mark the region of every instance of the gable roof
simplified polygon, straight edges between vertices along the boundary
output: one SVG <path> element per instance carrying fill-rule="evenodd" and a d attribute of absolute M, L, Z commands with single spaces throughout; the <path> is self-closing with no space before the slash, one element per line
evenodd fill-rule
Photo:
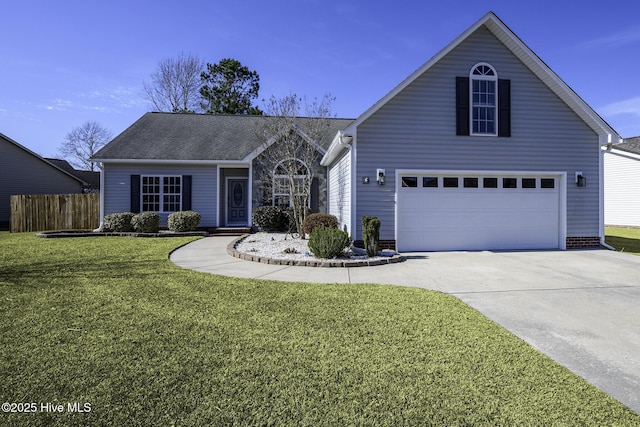
<path fill-rule="evenodd" d="M 561 99 L 599 136 L 601 144 L 622 142 L 620 135 L 590 107 L 557 75 L 514 33 L 492 12 L 488 12 L 479 20 L 388 93 L 360 116 L 356 120 L 350 127 L 350 131 L 369 117 L 419 77 L 481 27 L 485 27 L 499 40 Z"/>
<path fill-rule="evenodd" d="M 83 181 L 90 187 L 96 189 L 100 189 L 100 172 L 96 172 L 87 170 L 78 170 L 73 167 L 68 161 L 62 159 L 48 158 L 44 158 L 49 162 L 72 175 Z"/>
<path fill-rule="evenodd" d="M 237 162 L 244 161 L 262 145 L 257 135 L 263 120 L 270 120 L 267 116 L 236 115 L 186 114 L 178 113 L 147 113 L 95 154 L 92 161 L 170 161 Z M 354 119 L 330 119 L 326 135 L 317 143 L 325 149 L 330 145 L 333 135 L 339 130 L 351 123 Z M 295 120 L 309 120 L 303 117 Z"/>
<path fill-rule="evenodd" d="M 0 132 L 0 139 L 6 140 L 6 142 L 15 146 L 26 153 L 28 155 L 33 157 L 59 172 L 64 174 L 70 177 L 84 185 L 88 184 L 79 177 L 51 162 L 34 152 L 5 135 Z"/>

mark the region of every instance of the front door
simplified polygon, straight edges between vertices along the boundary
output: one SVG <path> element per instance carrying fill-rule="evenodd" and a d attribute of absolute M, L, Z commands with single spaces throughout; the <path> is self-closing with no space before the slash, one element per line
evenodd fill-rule
<path fill-rule="evenodd" d="M 229 178 L 227 182 L 227 210 L 226 225 L 248 225 L 247 204 L 247 178 Z"/>

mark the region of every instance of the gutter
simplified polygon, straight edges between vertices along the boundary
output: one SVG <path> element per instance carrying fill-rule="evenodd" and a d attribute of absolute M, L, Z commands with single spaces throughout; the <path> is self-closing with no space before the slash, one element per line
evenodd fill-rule
<path fill-rule="evenodd" d="M 339 131 L 334 138 L 329 148 L 323 157 L 320 161 L 321 166 L 327 167 L 335 160 L 343 149 L 351 150 L 353 141 L 354 138 L 352 134 L 347 134 L 343 131 Z"/>

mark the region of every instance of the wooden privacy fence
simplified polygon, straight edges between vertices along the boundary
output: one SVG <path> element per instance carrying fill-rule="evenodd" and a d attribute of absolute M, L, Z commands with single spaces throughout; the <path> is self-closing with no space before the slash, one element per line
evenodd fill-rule
<path fill-rule="evenodd" d="M 36 195 L 11 195 L 11 211 L 10 232 L 33 232 L 51 230 L 94 229 L 98 227 L 100 222 L 100 194 L 93 194 Z"/>

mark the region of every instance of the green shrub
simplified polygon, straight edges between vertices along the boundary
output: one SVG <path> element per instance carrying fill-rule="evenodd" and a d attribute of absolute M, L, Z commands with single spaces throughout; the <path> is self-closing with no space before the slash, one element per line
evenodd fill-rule
<path fill-rule="evenodd" d="M 314 255 L 320 258 L 328 259 L 340 256 L 351 243 L 351 241 L 348 234 L 343 231 L 336 228 L 332 228 L 321 226 L 317 226 L 312 232 L 310 236 L 308 246 Z"/>
<path fill-rule="evenodd" d="M 372 257 L 378 255 L 379 241 L 380 221 L 377 217 L 373 216 L 362 216 L 362 230 L 364 245 L 368 256 Z"/>
<path fill-rule="evenodd" d="M 104 229 L 108 231 L 119 232 L 131 232 L 135 230 L 132 224 L 132 219 L 135 214 L 131 212 L 123 212 L 121 213 L 116 213 L 110 214 L 105 216 L 103 220 L 103 225 Z"/>
<path fill-rule="evenodd" d="M 151 233 L 157 233 L 159 230 L 159 224 L 160 218 L 158 214 L 154 212 L 143 212 L 133 216 L 131 222 L 136 232 Z"/>
<path fill-rule="evenodd" d="M 201 220 L 201 216 L 199 213 L 192 211 L 181 211 L 170 214 L 168 218 L 168 230 L 176 232 L 181 232 L 194 231 L 198 226 Z"/>
<path fill-rule="evenodd" d="M 287 224 L 287 219 L 283 211 L 280 207 L 272 206 L 261 206 L 254 209 L 252 216 L 253 224 L 257 226 L 262 231 L 284 231 Z"/>
<path fill-rule="evenodd" d="M 314 229 L 319 226 L 322 226 L 330 228 L 338 228 L 338 220 L 336 216 L 324 213 L 314 213 L 306 216 L 303 222 L 303 230 L 305 234 L 311 234 Z"/>

